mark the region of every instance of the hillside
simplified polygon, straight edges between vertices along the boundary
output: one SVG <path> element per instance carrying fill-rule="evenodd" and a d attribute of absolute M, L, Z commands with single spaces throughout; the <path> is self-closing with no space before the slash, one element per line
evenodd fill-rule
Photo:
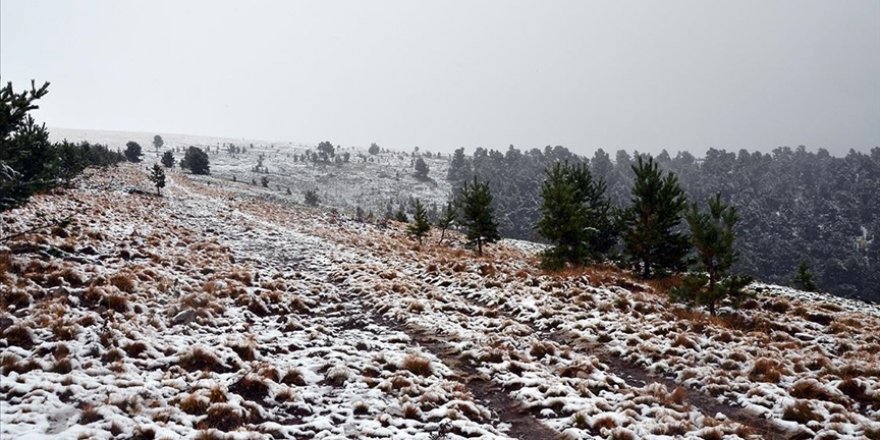
<path fill-rule="evenodd" d="M 386 228 L 325 209 L 304 207 L 278 189 L 227 180 L 228 165 L 220 154 L 211 158 L 215 176 L 196 178 L 173 170 L 163 198 L 152 196 L 144 168 L 130 165 L 85 174 L 74 189 L 34 197 L 27 205 L 3 214 L 0 248 L 0 349 L 0 436 L 14 438 L 519 438 L 625 439 L 636 438 L 880 438 L 880 308 L 860 302 L 761 284 L 750 286 L 756 296 L 737 311 L 725 307 L 718 318 L 668 304 L 662 285 L 642 284 L 609 267 L 551 276 L 537 270 L 532 247 L 516 242 L 492 246 L 484 259 L 466 250 L 455 233 L 450 244 L 417 246 L 394 221 Z M 378 187 L 377 201 L 387 197 L 383 184 L 361 180 L 358 187 L 325 197 L 363 201 Z M 76 213 L 67 226 L 29 231 L 50 217 Z M 270 166 L 287 166 L 285 153 L 266 151 Z M 385 166 L 403 169 L 409 158 L 389 156 Z M 288 183 L 307 186 L 308 176 Z M 406 194 L 424 194 L 412 184 Z M 296 175 L 309 174 L 307 164 Z"/>

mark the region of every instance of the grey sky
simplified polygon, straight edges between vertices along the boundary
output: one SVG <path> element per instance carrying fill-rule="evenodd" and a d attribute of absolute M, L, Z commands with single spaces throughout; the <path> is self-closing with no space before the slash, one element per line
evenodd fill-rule
<path fill-rule="evenodd" d="M 20 88 L 31 78 L 53 82 L 37 116 L 49 126 L 194 134 L 310 142 L 326 139 L 345 145 L 367 145 L 374 141 L 383 146 L 450 151 L 458 146 L 504 148 L 510 144 L 526 148 L 560 144 L 587 155 L 597 148 L 649 151 L 688 149 L 700 154 L 709 146 L 768 150 L 780 145 L 825 147 L 837 154 L 880 146 L 880 3 L 876 1 L 608 1 L 346 2 L 218 1 L 60 1 L 0 0 L 0 76 Z"/>

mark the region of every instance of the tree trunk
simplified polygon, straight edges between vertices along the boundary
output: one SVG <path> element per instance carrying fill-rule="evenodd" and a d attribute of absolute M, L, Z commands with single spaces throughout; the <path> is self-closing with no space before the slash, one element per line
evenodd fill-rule
<path fill-rule="evenodd" d="M 446 228 L 442 228 L 441 231 L 441 236 L 438 242 L 438 244 L 441 244 L 445 236 Z"/>
<path fill-rule="evenodd" d="M 482 242 L 481 238 L 477 238 L 478 250 L 478 255 L 481 256 L 482 256 Z"/>

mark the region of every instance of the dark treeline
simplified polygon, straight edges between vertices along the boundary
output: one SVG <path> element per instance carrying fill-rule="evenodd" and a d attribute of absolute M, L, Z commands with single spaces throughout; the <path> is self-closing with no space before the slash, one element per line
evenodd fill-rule
<path fill-rule="evenodd" d="M 48 82 L 38 89 L 32 82 L 31 89 L 15 93 L 10 82 L 0 89 L 0 212 L 23 203 L 31 194 L 48 189 L 59 184 L 70 185 L 72 179 L 89 166 L 108 166 L 125 160 L 125 156 L 104 146 L 85 142 L 76 144 L 65 141 L 60 143 L 50 143 L 49 134 L 44 125 L 36 123 L 28 112 L 38 108 L 35 102 L 48 93 Z"/>
<path fill-rule="evenodd" d="M 833 157 L 824 148 L 812 153 L 802 146 L 797 148 L 781 147 L 768 154 L 741 150 L 736 153 L 711 148 L 702 160 L 684 151 L 673 157 L 664 151 L 655 157 L 661 168 L 676 174 L 690 201 L 702 204 L 716 193 L 738 209 L 741 219 L 736 226 L 736 246 L 741 256 L 734 266 L 734 272 L 750 274 L 763 281 L 790 285 L 800 262 L 805 262 L 812 268 L 819 288 L 844 296 L 880 301 L 880 245 L 873 241 L 880 226 L 880 148 L 873 148 L 869 155 L 851 150 L 845 157 Z M 469 157 L 460 149 L 454 154 L 447 178 L 457 187 L 474 176 L 489 183 L 494 197 L 500 232 L 505 237 L 540 240 L 535 226 L 540 218 L 541 185 L 546 177 L 545 169 L 560 161 L 587 165 L 594 176 L 605 180 L 608 196 L 617 207 L 629 207 L 633 175 L 632 166 L 640 153 L 617 152 L 613 158 L 601 149 L 590 158 L 578 156 L 560 146 L 522 151 L 511 146 L 504 152 L 479 148 Z"/>

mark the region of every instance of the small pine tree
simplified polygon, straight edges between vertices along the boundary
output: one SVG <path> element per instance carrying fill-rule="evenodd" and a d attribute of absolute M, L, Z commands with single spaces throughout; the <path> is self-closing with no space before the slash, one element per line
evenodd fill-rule
<path fill-rule="evenodd" d="M 445 237 L 445 233 L 455 222 L 457 220 L 458 214 L 456 207 L 454 203 L 450 201 L 447 203 L 438 220 L 437 225 L 441 230 L 441 235 L 438 244 L 442 243 L 442 242 Z"/>
<path fill-rule="evenodd" d="M 424 180 L 428 178 L 429 168 L 425 161 L 420 157 L 415 161 L 415 172 L 414 174 L 416 178 Z"/>
<path fill-rule="evenodd" d="M 682 213 L 686 206 L 686 197 L 673 173 L 664 174 L 650 156 L 646 161 L 639 155 L 637 164 L 631 166 L 635 176 L 631 200 L 633 205 L 623 213 L 624 231 L 623 236 L 627 252 L 643 278 L 648 278 L 662 271 L 683 269 L 685 265 L 684 258 L 688 251 L 688 239 L 681 233 L 676 231 L 682 219 Z"/>
<path fill-rule="evenodd" d="M 379 153 L 380 152 L 380 148 L 376 143 L 372 143 L 369 148 L 367 152 L 371 155 L 375 155 Z"/>
<path fill-rule="evenodd" d="M 319 203 L 319 198 L 315 190 L 307 190 L 304 194 L 304 203 L 309 206 L 317 206 Z"/>
<path fill-rule="evenodd" d="M 408 223 L 409 220 L 402 206 L 400 206 L 396 212 L 394 214 L 394 220 L 403 223 Z"/>
<path fill-rule="evenodd" d="M 149 176 L 149 180 L 156 186 L 157 191 L 157 195 L 161 197 L 161 193 L 160 189 L 165 187 L 165 176 L 164 169 L 158 164 L 154 164 L 152 168 Z"/>
<path fill-rule="evenodd" d="M 796 274 L 792 280 L 792 285 L 802 291 L 813 292 L 818 291 L 818 288 L 814 281 L 814 278 L 806 261 L 801 261 L 798 266 Z"/>
<path fill-rule="evenodd" d="M 429 233 L 431 227 L 428 220 L 427 211 L 419 199 L 416 199 L 413 204 L 414 208 L 413 222 L 408 227 L 407 233 L 411 236 L 416 237 L 421 245 L 423 237 Z"/>
<path fill-rule="evenodd" d="M 269 184 L 269 178 L 266 176 L 262 176 L 260 180 L 261 184 L 261 186 L 267 188 Z"/>
<path fill-rule="evenodd" d="M 475 176 L 472 183 L 465 182 L 460 192 L 458 199 L 460 203 L 461 221 L 466 230 L 466 235 L 471 244 L 477 244 L 478 255 L 482 255 L 483 244 L 493 243 L 501 238 L 497 230 L 498 225 L 494 218 L 494 214 L 492 206 L 492 196 L 487 182 L 479 182 Z"/>
<path fill-rule="evenodd" d="M 734 248 L 735 233 L 734 227 L 739 218 L 735 207 L 721 202 L 719 193 L 712 198 L 708 199 L 708 212 L 701 212 L 696 204 L 692 204 L 686 215 L 691 234 L 691 242 L 697 254 L 698 268 L 706 274 L 687 275 L 682 286 L 670 290 L 670 297 L 674 300 L 694 304 L 707 306 L 711 314 L 715 316 L 717 303 L 725 298 L 730 298 L 737 302 L 743 297 L 744 293 L 742 289 L 752 280 L 747 277 L 732 277 L 727 274 L 739 255 Z"/>
<path fill-rule="evenodd" d="M 137 163 L 141 161 L 140 157 L 142 156 L 142 148 L 138 143 L 133 141 L 129 141 L 126 145 L 126 149 L 124 153 L 127 159 L 131 162 Z"/>
<path fill-rule="evenodd" d="M 175 160 L 173 153 L 169 150 L 162 155 L 161 162 L 166 168 L 171 168 L 174 166 Z"/>

